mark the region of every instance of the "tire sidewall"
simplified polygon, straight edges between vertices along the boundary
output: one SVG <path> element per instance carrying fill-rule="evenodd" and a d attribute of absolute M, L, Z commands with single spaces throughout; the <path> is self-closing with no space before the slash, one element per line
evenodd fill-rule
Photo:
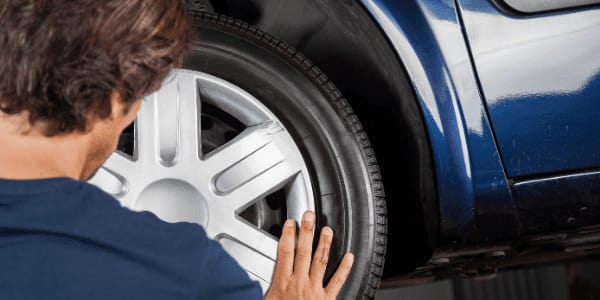
<path fill-rule="evenodd" d="M 208 73 L 233 83 L 254 96 L 278 117 L 292 136 L 300 149 L 308 166 L 315 194 L 318 228 L 327 225 L 334 229 L 335 236 L 327 274 L 330 277 L 344 252 L 355 253 L 355 265 L 340 297 L 344 299 L 363 298 L 368 284 L 372 286 L 373 252 L 376 246 L 376 232 L 375 207 L 371 174 L 368 169 L 364 149 L 346 117 L 353 114 L 346 102 L 336 102 L 333 98 L 302 65 L 303 61 L 293 59 L 298 56 L 286 56 L 283 51 L 277 51 L 255 33 L 204 22 L 197 23 L 198 35 L 184 64 L 184 68 Z"/>

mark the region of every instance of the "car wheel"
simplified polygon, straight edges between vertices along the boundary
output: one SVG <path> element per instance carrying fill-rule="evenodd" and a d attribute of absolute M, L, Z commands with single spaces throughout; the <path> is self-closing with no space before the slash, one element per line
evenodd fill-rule
<path fill-rule="evenodd" d="M 194 13 L 194 21 L 197 32 L 183 68 L 176 70 L 166 78 L 160 90 L 145 98 L 134 126 L 124 132 L 117 150 L 90 181 L 119 199 L 123 205 L 135 210 L 148 210 L 167 222 L 187 221 L 202 225 L 210 237 L 216 239 L 266 291 L 270 283 L 276 256 L 277 241 L 284 221 L 287 217 L 299 221 L 303 212 L 309 209 L 317 212 L 317 228 L 327 225 L 332 227 L 335 233 L 326 280 L 330 278 L 344 253 L 349 251 L 355 254 L 355 264 L 340 297 L 344 299 L 373 298 L 382 272 L 386 242 L 386 216 L 384 196 L 379 170 L 367 136 L 356 116 L 342 95 L 323 73 L 299 52 L 263 32 L 234 19 L 203 13 Z"/>

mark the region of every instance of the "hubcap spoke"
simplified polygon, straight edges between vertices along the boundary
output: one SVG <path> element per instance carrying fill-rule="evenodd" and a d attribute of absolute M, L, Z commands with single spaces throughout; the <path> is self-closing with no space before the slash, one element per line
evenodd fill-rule
<path fill-rule="evenodd" d="M 138 116 L 136 130 L 138 155 L 142 160 L 158 158 L 161 164 L 168 166 L 175 165 L 179 160 L 194 159 L 200 158 L 201 148 L 200 113 L 201 105 L 200 96 L 198 90 L 196 77 L 192 72 L 178 71 L 171 80 L 163 85 L 161 89 L 146 98 Z"/>
<path fill-rule="evenodd" d="M 241 267 L 245 269 L 253 280 L 257 280 L 265 291 L 267 290 L 271 279 L 275 264 L 275 261 L 231 239 L 225 237 L 220 239 L 220 242 L 225 250 L 235 259 L 240 263 Z"/>
<path fill-rule="evenodd" d="M 219 174 L 267 145 L 271 142 L 263 130 L 264 126 L 254 126 L 246 129 L 241 134 L 231 141 L 220 148 L 209 154 L 204 158 L 205 162 L 205 170 L 214 174 Z"/>
<path fill-rule="evenodd" d="M 156 97 L 155 99 L 158 112 L 157 116 L 158 138 L 158 152 L 161 164 L 168 166 L 175 163 L 179 149 L 179 140 L 180 110 L 181 102 L 177 81 L 175 80 L 166 85 L 162 86 L 160 90 L 156 92 Z"/>
<path fill-rule="evenodd" d="M 153 164 L 158 158 L 158 132 L 157 128 L 158 122 L 158 93 L 153 93 L 144 99 L 135 122 L 135 157 L 144 164 Z"/>
<path fill-rule="evenodd" d="M 140 187 L 140 182 L 135 182 L 139 177 L 139 170 L 137 170 L 138 164 L 130 159 L 120 152 L 116 151 L 106 160 L 104 164 L 89 181 L 89 183 L 96 185 L 119 200 L 123 206 L 130 207 L 134 200 L 135 193 Z"/>
<path fill-rule="evenodd" d="M 131 160 L 118 151 L 116 151 L 104 162 L 103 167 L 104 168 L 115 174 L 117 174 L 124 178 L 132 178 L 136 174 L 135 166 L 135 162 Z"/>
<path fill-rule="evenodd" d="M 205 169 L 215 172 L 213 178 L 213 187 L 217 195 L 225 199 L 224 204 L 228 204 L 239 211 L 261 197 L 265 196 L 281 187 L 294 176 L 302 171 L 302 164 L 290 153 L 284 136 L 286 132 L 275 121 L 249 128 L 237 138 L 206 159 Z"/>
<path fill-rule="evenodd" d="M 178 90 L 180 102 L 180 116 L 179 120 L 180 130 L 180 149 L 183 160 L 190 159 L 196 159 L 200 158 L 202 152 L 201 147 L 201 132 L 200 127 L 201 103 L 200 94 L 198 90 L 198 82 L 195 75 L 185 72 L 179 72 L 177 80 Z"/>
<path fill-rule="evenodd" d="M 248 158 L 256 155 L 273 156 L 272 160 L 282 160 L 288 158 L 285 156 L 289 147 L 284 139 L 287 132 L 277 122 L 271 121 L 262 124 L 250 127 L 245 130 L 238 136 L 234 139 L 208 155 L 204 159 L 207 171 L 217 175 L 223 172 Z"/>
<path fill-rule="evenodd" d="M 220 197 L 227 203 L 236 209 L 236 212 L 240 212 L 252 204 L 257 200 L 274 192 L 280 188 L 291 179 L 295 175 L 301 171 L 285 161 L 282 161 L 265 170 L 265 171 L 244 182 L 240 181 L 240 185 L 230 192 Z M 249 173 L 237 173 L 232 171 L 231 175 L 239 178 L 248 177 Z"/>
<path fill-rule="evenodd" d="M 237 219 L 224 226 L 224 235 L 230 237 L 239 243 L 259 253 L 273 261 L 275 261 L 277 253 L 277 241 L 270 236 L 251 225 L 246 223 L 243 221 Z"/>
<path fill-rule="evenodd" d="M 91 179 L 89 179 L 89 183 L 93 184 L 99 187 L 107 193 L 111 195 L 116 198 L 120 197 L 126 193 L 128 188 L 128 184 L 125 178 L 118 175 L 112 172 L 104 167 L 100 167 Z"/>

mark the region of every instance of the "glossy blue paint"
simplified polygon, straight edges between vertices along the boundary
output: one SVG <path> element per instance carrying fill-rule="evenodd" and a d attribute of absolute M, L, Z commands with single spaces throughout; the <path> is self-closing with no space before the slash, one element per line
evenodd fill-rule
<path fill-rule="evenodd" d="M 591 171 L 565 175 L 547 177 L 515 182 L 513 186 L 513 194 L 518 204 L 523 233 L 528 234 L 577 228 L 583 226 L 597 224 L 600 219 L 600 171 Z"/>
<path fill-rule="evenodd" d="M 483 102 L 480 95 L 455 4 L 452 0 L 429 1 L 409 0 L 361 0 L 363 4 L 380 25 L 397 52 L 410 77 L 422 111 L 430 139 L 435 164 L 440 207 L 442 237 L 447 240 L 482 240 L 517 237 L 518 229 L 515 206 L 512 200 L 509 187 L 492 133 Z"/>
<path fill-rule="evenodd" d="M 600 167 L 600 131 L 596 128 L 600 117 L 600 6 L 595 6 L 527 16 L 500 11 L 490 0 L 458 0 L 475 64 L 488 107 L 494 130 L 509 177 L 529 176 Z"/>

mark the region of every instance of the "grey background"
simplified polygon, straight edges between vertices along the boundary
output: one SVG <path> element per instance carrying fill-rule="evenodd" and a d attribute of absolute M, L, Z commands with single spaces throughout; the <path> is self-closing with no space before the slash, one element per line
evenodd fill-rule
<path fill-rule="evenodd" d="M 591 300 L 600 299 L 600 260 L 594 261 L 585 261 L 567 265 L 557 265 L 509 271 L 499 273 L 495 279 L 487 280 L 479 280 L 459 279 L 438 281 L 433 283 L 424 284 L 408 287 L 380 290 L 375 297 L 376 300 L 487 300 Z M 578 274 L 580 280 L 585 281 L 585 287 L 570 285 L 572 274 Z M 580 294 L 573 297 L 570 296 L 571 288 L 584 292 L 584 297 Z"/>

